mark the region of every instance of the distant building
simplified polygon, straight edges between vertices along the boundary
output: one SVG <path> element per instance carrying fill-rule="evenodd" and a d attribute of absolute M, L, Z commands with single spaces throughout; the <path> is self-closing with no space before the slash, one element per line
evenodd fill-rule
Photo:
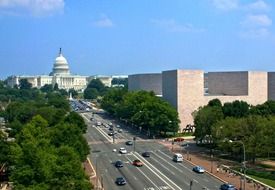
<path fill-rule="evenodd" d="M 48 84 L 54 85 L 57 84 L 60 89 L 66 89 L 64 90 L 74 89 L 78 91 L 82 91 L 86 88 L 88 80 L 87 76 L 74 75 L 70 73 L 69 66 L 67 61 L 65 57 L 62 55 L 61 48 L 58 56 L 55 60 L 55 62 L 52 71 L 49 75 L 50 76 L 46 75 L 24 76 L 25 75 L 17 76 L 12 76 L 8 77 L 7 82 L 9 86 L 14 87 L 15 85 L 19 85 L 19 81 L 22 79 L 27 79 L 32 85 L 32 87 L 40 88 L 45 85 Z"/>
<path fill-rule="evenodd" d="M 213 72 L 205 73 L 200 70 L 171 70 L 156 74 L 147 74 L 129 75 L 129 90 L 140 90 L 153 91 L 157 94 L 160 93 L 164 100 L 168 101 L 178 111 L 180 122 L 181 120 L 180 127 L 182 131 L 188 125 L 193 124 L 193 118 L 192 114 L 200 107 L 206 105 L 211 100 L 217 98 L 223 103 L 227 102 L 231 102 L 235 100 L 241 100 L 253 105 L 261 104 L 269 100 L 275 100 L 275 72 L 266 73 L 268 72 L 245 71 L 243 72 Z"/>
<path fill-rule="evenodd" d="M 112 85 L 112 80 L 115 79 L 125 79 L 129 77 L 126 75 L 116 75 L 112 76 L 100 75 L 93 75 L 95 76 L 90 76 L 88 80 L 89 82 L 94 79 L 99 79 L 105 86 L 110 87 L 123 87 L 123 85 Z"/>

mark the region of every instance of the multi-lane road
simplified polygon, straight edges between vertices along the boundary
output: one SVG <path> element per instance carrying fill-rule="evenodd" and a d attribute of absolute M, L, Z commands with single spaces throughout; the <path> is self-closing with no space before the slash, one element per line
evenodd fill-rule
<path fill-rule="evenodd" d="M 207 190 L 218 190 L 222 182 L 219 181 L 206 173 L 202 174 L 198 174 L 192 171 L 193 166 L 184 161 L 181 163 L 176 163 L 172 161 L 173 153 L 155 140 L 143 138 L 137 135 L 135 131 L 132 131 L 124 125 L 119 124 L 124 132 L 115 134 L 115 143 L 113 143 L 113 137 L 107 134 L 111 131 L 103 125 L 99 126 L 96 125 L 98 121 L 104 124 L 112 122 L 115 130 L 118 123 L 101 114 L 93 114 L 90 112 L 85 113 L 81 113 L 88 125 L 88 129 L 86 135 L 85 135 L 91 149 L 91 153 L 89 156 L 92 161 L 97 173 L 101 180 L 99 183 L 102 183 L 105 190 L 117 190 L 121 189 L 128 190 L 188 190 L 190 189 L 195 190 L 209 189 Z M 116 185 L 115 181 L 117 177 L 124 177 L 128 183 L 123 186 Z M 132 162 L 137 159 L 141 160 L 145 165 L 141 167 L 137 167 L 132 164 Z M 133 136 L 137 137 L 134 145 L 128 146 L 124 143 L 128 140 L 133 140 Z M 123 161 L 124 167 L 120 168 L 116 168 L 114 163 L 118 160 Z M 118 149 L 122 147 L 126 148 L 128 152 L 127 154 L 119 154 Z M 141 154 L 147 150 L 151 153 L 149 158 L 144 158 Z M 93 121 L 89 120 L 93 117 Z M 114 148 L 118 151 L 114 152 Z"/>

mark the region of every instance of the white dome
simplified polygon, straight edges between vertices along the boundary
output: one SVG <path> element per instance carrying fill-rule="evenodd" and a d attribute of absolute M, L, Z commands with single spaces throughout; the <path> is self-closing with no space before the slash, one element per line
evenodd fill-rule
<path fill-rule="evenodd" d="M 63 74 L 67 75 L 70 74 L 69 67 L 68 63 L 65 57 L 64 58 L 61 52 L 61 48 L 59 54 L 59 55 L 55 60 L 55 61 L 52 73 L 49 75 L 65 75 Z"/>

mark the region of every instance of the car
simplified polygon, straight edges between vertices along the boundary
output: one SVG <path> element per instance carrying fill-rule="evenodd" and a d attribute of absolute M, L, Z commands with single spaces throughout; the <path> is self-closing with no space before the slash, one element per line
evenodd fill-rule
<path fill-rule="evenodd" d="M 97 124 L 97 126 L 101 126 L 102 124 L 102 123 L 98 121 Z"/>
<path fill-rule="evenodd" d="M 121 129 L 119 129 L 118 132 L 121 133 L 124 131 Z"/>
<path fill-rule="evenodd" d="M 118 128 L 120 128 L 120 125 L 115 126 Z"/>
<path fill-rule="evenodd" d="M 150 152 L 143 152 L 142 155 L 144 157 L 150 157 Z"/>
<path fill-rule="evenodd" d="M 111 127 L 110 126 L 109 131 L 113 131 L 113 127 Z"/>
<path fill-rule="evenodd" d="M 184 140 L 184 138 L 180 137 L 176 138 L 175 137 L 174 142 L 183 142 Z"/>
<path fill-rule="evenodd" d="M 109 125 L 110 126 L 114 125 L 110 122 Z"/>
<path fill-rule="evenodd" d="M 133 145 L 133 141 L 126 141 L 126 143 L 124 144 L 129 145 Z"/>
<path fill-rule="evenodd" d="M 176 162 L 183 162 L 183 158 L 182 154 L 178 153 L 176 153 L 173 155 L 173 159 L 172 160 Z"/>
<path fill-rule="evenodd" d="M 139 160 L 134 160 L 133 163 L 133 165 L 139 167 L 143 166 L 143 163 Z"/>
<path fill-rule="evenodd" d="M 205 171 L 205 169 L 203 167 L 199 166 L 195 166 L 193 169 L 194 172 L 200 173 L 204 173 Z"/>
<path fill-rule="evenodd" d="M 125 179 L 122 177 L 118 177 L 115 182 L 116 182 L 117 185 L 125 185 L 127 183 Z"/>
<path fill-rule="evenodd" d="M 120 148 L 119 152 L 122 154 L 127 154 L 127 150 L 123 147 L 121 148 Z"/>
<path fill-rule="evenodd" d="M 110 136 L 113 136 L 114 134 L 115 133 L 111 132 L 107 134 Z"/>
<path fill-rule="evenodd" d="M 115 162 L 115 166 L 118 168 L 124 167 L 123 166 L 123 162 L 120 160 L 119 160 Z"/>
<path fill-rule="evenodd" d="M 223 183 L 220 187 L 220 190 L 237 190 L 237 189 L 234 185 L 226 183 L 224 185 Z"/>

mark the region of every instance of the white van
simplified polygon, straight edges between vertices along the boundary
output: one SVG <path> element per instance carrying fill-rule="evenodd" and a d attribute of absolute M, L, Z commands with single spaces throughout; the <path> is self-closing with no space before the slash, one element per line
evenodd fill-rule
<path fill-rule="evenodd" d="M 183 160 L 183 156 L 179 153 L 175 153 L 173 157 L 173 161 L 178 162 L 182 162 Z"/>

